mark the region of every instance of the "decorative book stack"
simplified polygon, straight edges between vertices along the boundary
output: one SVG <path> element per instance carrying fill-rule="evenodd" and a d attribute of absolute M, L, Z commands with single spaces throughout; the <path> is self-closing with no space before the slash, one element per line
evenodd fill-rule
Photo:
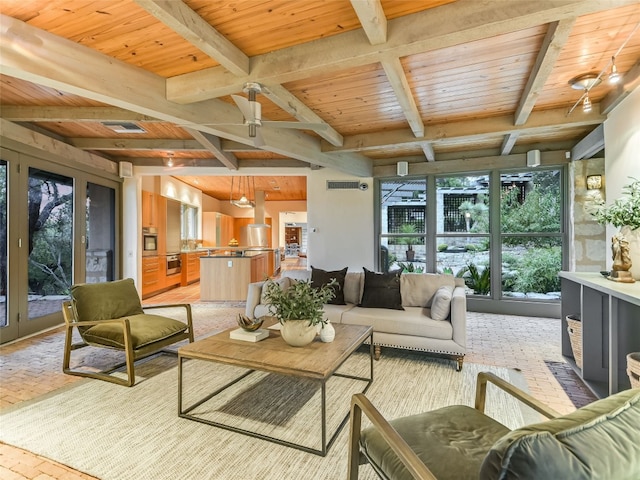
<path fill-rule="evenodd" d="M 247 331 L 241 328 L 230 331 L 230 337 L 231 339 L 247 341 L 252 342 L 257 342 L 264 339 L 268 338 L 269 334 L 268 330 L 264 329 L 258 329 L 254 331 Z"/>

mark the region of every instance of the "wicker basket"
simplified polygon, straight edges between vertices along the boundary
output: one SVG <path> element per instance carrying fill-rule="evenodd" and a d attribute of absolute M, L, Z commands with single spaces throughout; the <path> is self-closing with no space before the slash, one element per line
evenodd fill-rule
<path fill-rule="evenodd" d="M 571 346 L 576 364 L 581 370 L 583 366 L 582 357 L 582 327 L 580 317 L 579 315 L 569 315 L 566 317 L 567 325 L 567 329 Z"/>
<path fill-rule="evenodd" d="M 640 352 L 635 352 L 627 355 L 627 373 L 629 377 L 631 385 L 631 388 L 640 388 Z"/>

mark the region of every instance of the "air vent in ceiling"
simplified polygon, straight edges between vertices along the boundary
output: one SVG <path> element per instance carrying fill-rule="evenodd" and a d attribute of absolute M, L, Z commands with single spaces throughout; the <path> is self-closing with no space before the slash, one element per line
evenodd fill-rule
<path fill-rule="evenodd" d="M 135 123 L 127 122 L 102 122 L 103 125 L 117 133 L 147 133 L 145 130 Z"/>

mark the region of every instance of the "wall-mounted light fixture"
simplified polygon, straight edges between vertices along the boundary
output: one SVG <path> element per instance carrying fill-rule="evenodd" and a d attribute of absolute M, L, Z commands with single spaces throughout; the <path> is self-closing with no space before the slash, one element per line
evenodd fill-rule
<path fill-rule="evenodd" d="M 589 175 L 586 179 L 586 186 L 587 190 L 598 190 L 602 188 L 602 176 L 600 175 Z"/>

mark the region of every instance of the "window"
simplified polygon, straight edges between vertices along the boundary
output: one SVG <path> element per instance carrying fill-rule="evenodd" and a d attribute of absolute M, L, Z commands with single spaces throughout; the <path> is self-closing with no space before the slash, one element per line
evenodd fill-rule
<path fill-rule="evenodd" d="M 549 309 L 527 310 L 535 314 L 554 314 L 560 295 L 558 273 L 563 267 L 564 230 L 563 173 L 561 168 L 537 168 L 518 171 L 493 171 L 480 173 L 405 179 L 386 179 L 379 182 L 379 216 L 377 224 L 380 248 L 378 268 L 382 271 L 400 269 L 404 271 L 449 273 L 464 278 L 469 296 L 482 302 L 502 300 L 526 300 L 533 305 L 549 304 Z M 508 313 L 526 313 L 517 307 L 509 312 L 503 301 L 497 311 Z"/>
<path fill-rule="evenodd" d="M 182 204 L 181 217 L 181 240 L 194 240 L 198 239 L 198 208 L 187 204 Z"/>
<path fill-rule="evenodd" d="M 490 293 L 491 280 L 490 267 L 489 202 L 489 176 L 485 175 L 475 176 L 462 176 L 440 177 L 436 179 L 437 231 L 437 271 L 464 277 L 468 294 L 486 295 Z"/>
<path fill-rule="evenodd" d="M 380 223 L 381 227 L 380 240 L 380 262 L 384 271 L 399 270 L 417 272 L 425 271 L 426 263 L 425 235 L 426 229 L 426 180 L 409 180 L 407 181 L 388 181 L 381 184 L 380 195 Z"/>
<path fill-rule="evenodd" d="M 539 171 L 535 170 L 516 174 L 502 173 L 500 177 L 501 183 L 500 213 L 501 235 L 502 295 L 506 297 L 537 299 L 560 299 L 560 280 L 557 274 L 562 269 L 562 219 L 561 172 L 557 170 Z"/>

